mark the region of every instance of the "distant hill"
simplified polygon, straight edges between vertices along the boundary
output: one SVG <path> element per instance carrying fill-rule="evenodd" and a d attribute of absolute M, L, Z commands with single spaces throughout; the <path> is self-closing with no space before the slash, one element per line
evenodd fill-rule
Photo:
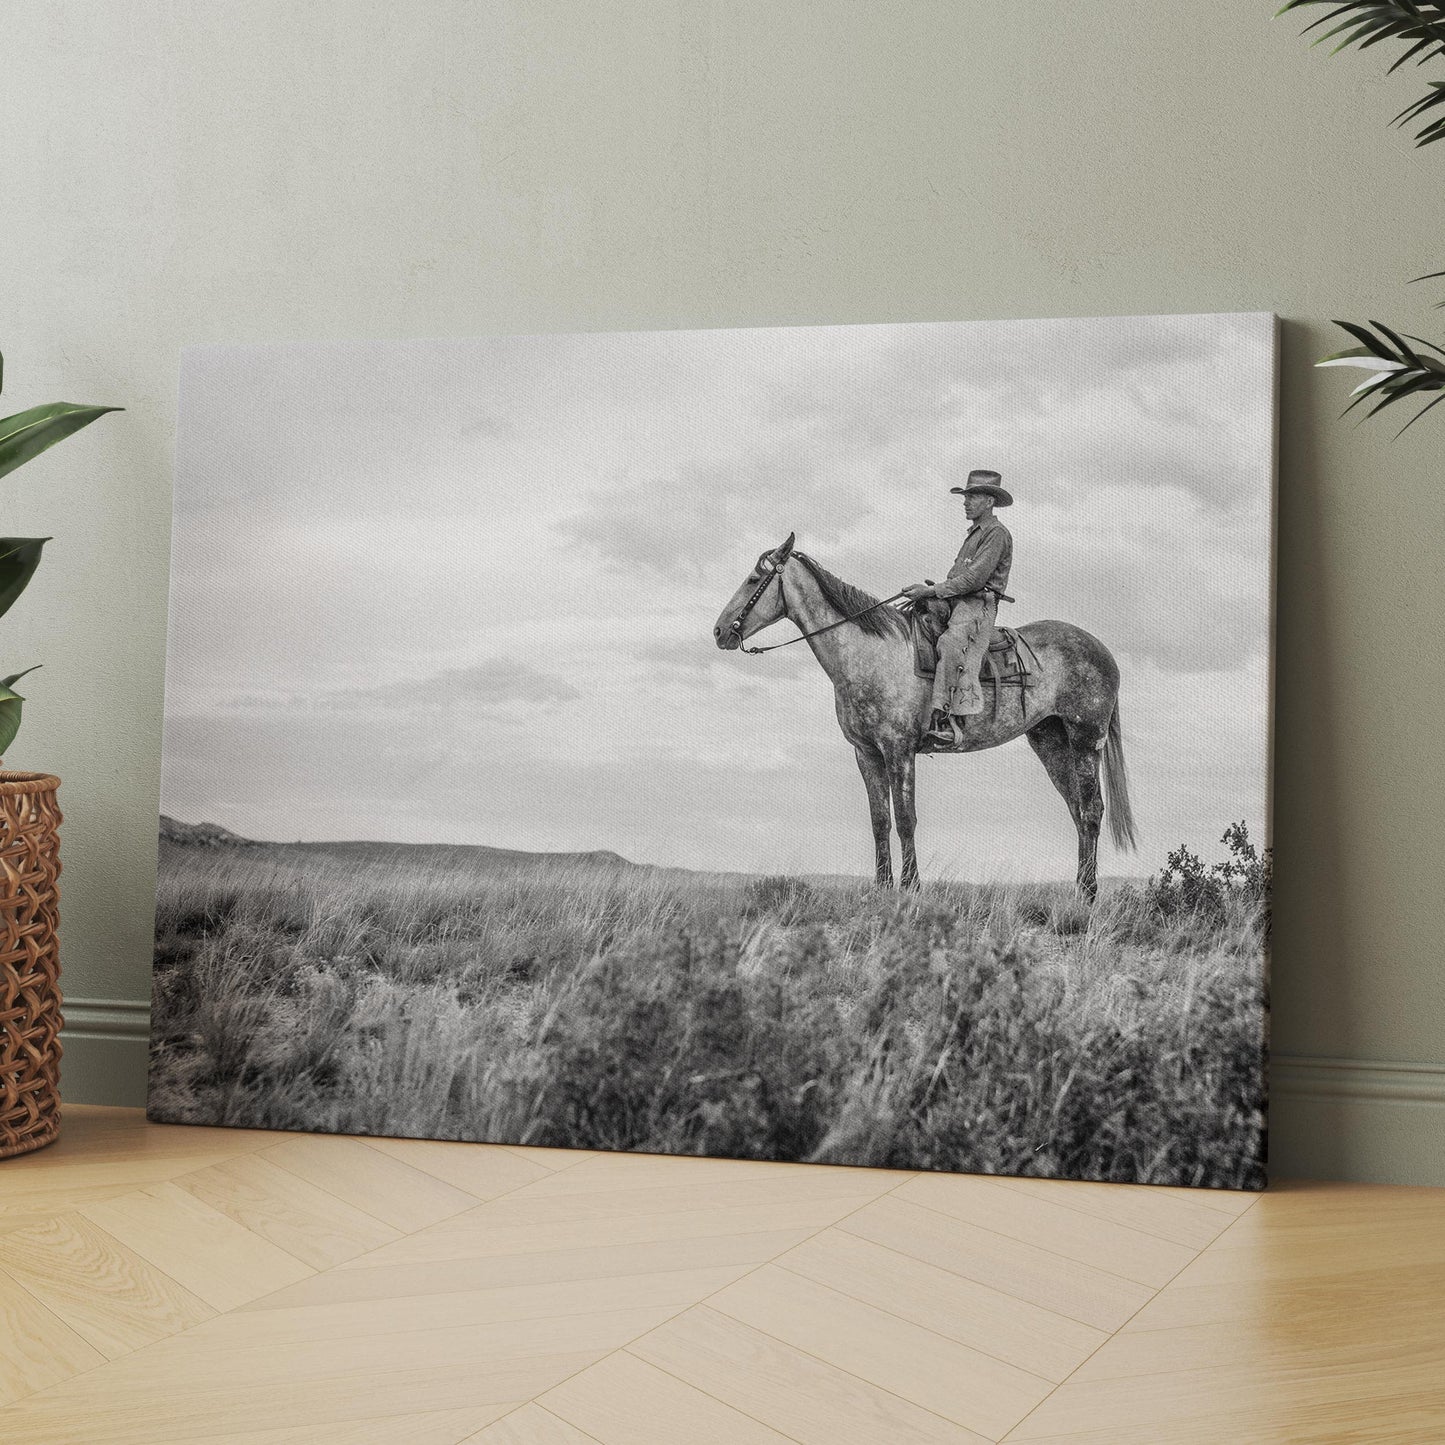
<path fill-rule="evenodd" d="M 401 855 L 452 862 L 474 862 L 495 865 L 524 866 L 539 864 L 582 864 L 621 871 L 646 869 L 648 865 L 636 864 L 614 852 L 603 850 L 584 852 L 534 852 L 479 845 L 348 840 L 275 843 L 266 846 L 295 853 L 312 853 L 336 857 L 367 858 Z"/>
<path fill-rule="evenodd" d="M 479 845 L 353 840 L 279 842 L 246 838 L 214 823 L 187 823 L 161 815 L 159 834 L 161 842 L 183 848 L 260 848 L 287 853 L 363 859 L 401 855 L 450 862 L 470 862 L 490 866 L 525 866 L 539 864 L 581 864 L 622 871 L 647 869 L 648 865 L 636 864 L 611 851 L 541 853 Z"/>
<path fill-rule="evenodd" d="M 688 869 L 672 865 L 636 863 L 611 850 L 576 852 L 536 852 L 481 845 L 442 843 L 413 843 L 373 840 L 337 840 L 281 842 L 246 838 L 214 823 L 188 823 L 161 815 L 159 836 L 162 844 L 179 849 L 262 849 L 282 855 L 345 858 L 364 860 L 402 856 L 477 867 L 518 869 L 543 865 L 580 865 L 621 872 L 704 879 L 737 880 L 762 876 L 754 873 Z M 805 881 L 825 886 L 851 886 L 863 881 L 859 875 L 805 875 Z"/>
<path fill-rule="evenodd" d="M 170 843 L 180 846 L 213 848 L 225 846 L 245 847 L 256 846 L 254 842 L 215 824 L 204 823 L 189 824 L 161 815 L 159 822 L 159 836 L 162 842 Z"/>
<path fill-rule="evenodd" d="M 583 865 L 605 870 L 723 881 L 756 878 L 765 874 L 740 871 L 696 870 L 676 866 L 636 863 L 609 849 L 580 852 L 536 852 L 481 845 L 354 840 L 276 842 L 246 838 L 214 823 L 188 823 L 161 815 L 159 835 L 163 845 L 187 849 L 264 849 L 292 856 L 334 857 L 361 860 L 403 856 L 478 867 L 518 869 L 542 865 Z M 868 880 L 859 874 L 803 874 L 800 880 L 824 887 L 853 887 Z M 1101 888 L 1110 889 L 1125 885 L 1142 886 L 1145 877 L 1101 876 Z M 1059 885 L 1073 881 L 1060 879 Z"/>

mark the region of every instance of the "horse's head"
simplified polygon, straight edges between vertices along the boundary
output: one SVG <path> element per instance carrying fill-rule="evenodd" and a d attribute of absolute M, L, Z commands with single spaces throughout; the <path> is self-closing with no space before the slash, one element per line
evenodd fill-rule
<path fill-rule="evenodd" d="M 795 535 L 790 533 L 787 539 L 776 548 L 761 554 L 753 568 L 720 614 L 713 630 L 718 648 L 735 651 L 749 637 L 781 619 L 786 614 L 779 573 L 793 552 Z"/>

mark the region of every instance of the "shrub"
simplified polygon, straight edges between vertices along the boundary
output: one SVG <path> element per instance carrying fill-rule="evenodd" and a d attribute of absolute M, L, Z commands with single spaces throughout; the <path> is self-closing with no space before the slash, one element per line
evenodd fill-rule
<path fill-rule="evenodd" d="M 1171 852 L 1161 873 L 1150 879 L 1145 890 L 1147 903 L 1159 917 L 1172 920 L 1190 917 L 1207 927 L 1219 927 L 1227 922 L 1232 913 L 1254 914 L 1267 932 L 1272 881 L 1272 849 L 1258 850 L 1249 838 L 1246 824 L 1242 821 L 1228 826 L 1221 839 L 1230 852 L 1224 861 L 1209 866 L 1183 843 Z"/>
<path fill-rule="evenodd" d="M 748 880 L 742 891 L 742 913 L 747 918 L 769 917 L 777 921 L 790 922 L 808 919 L 816 921 L 819 909 L 825 902 L 823 890 L 805 879 L 786 875 L 769 875 Z"/>

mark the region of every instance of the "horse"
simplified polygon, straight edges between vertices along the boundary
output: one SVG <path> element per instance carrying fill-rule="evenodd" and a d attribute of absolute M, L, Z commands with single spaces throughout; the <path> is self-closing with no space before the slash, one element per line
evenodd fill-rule
<path fill-rule="evenodd" d="M 764 552 L 722 611 L 713 630 L 716 646 L 726 651 L 740 650 L 751 636 L 786 618 L 796 626 L 832 682 L 839 726 L 854 750 L 867 795 L 874 842 L 876 884 L 893 888 L 892 824 L 899 835 L 904 889 L 917 889 L 915 771 L 931 714 L 932 686 L 916 673 L 910 623 L 902 612 L 841 579 L 795 548 L 794 533 L 776 548 Z M 1038 658 L 1038 684 L 1027 691 L 1027 710 L 1002 705 L 968 719 L 960 751 L 981 751 L 1025 736 L 1070 811 L 1078 836 L 1077 891 L 1091 904 L 1097 895 L 1097 853 L 1101 828 L 1107 817 L 1113 844 L 1122 851 L 1138 846 L 1128 792 L 1118 694 L 1120 678 L 1117 662 L 1102 642 L 1074 624 L 1046 619 L 1016 629 Z"/>

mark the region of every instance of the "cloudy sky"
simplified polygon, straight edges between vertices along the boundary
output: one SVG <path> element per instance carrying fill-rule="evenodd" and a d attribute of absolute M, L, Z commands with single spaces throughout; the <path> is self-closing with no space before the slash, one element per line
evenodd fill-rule
<path fill-rule="evenodd" d="M 832 571 L 881 595 L 947 571 L 968 524 L 948 488 L 975 466 L 999 469 L 1018 501 L 1004 516 L 1016 540 L 1008 623 L 1063 617 L 1099 635 L 1120 660 L 1126 751 L 1143 846 L 1138 859 L 1101 851 L 1101 872 L 1151 872 L 1181 840 L 1212 857 L 1225 824 L 1243 817 L 1261 835 L 1266 815 L 1273 353 L 1271 318 L 1239 315 L 508 337 L 477 340 L 203 347 L 184 353 L 176 490 L 162 810 L 262 838 L 473 842 L 533 850 L 611 849 L 637 861 L 733 870 L 872 872 L 862 781 L 833 716 L 831 687 L 805 645 L 756 659 L 715 650 L 710 627 L 760 551 L 796 530 L 799 545 Z M 920 760 L 920 851 L 930 873 L 977 878 L 1072 877 L 1075 843 L 1067 813 L 1024 740 L 982 755 Z"/>

